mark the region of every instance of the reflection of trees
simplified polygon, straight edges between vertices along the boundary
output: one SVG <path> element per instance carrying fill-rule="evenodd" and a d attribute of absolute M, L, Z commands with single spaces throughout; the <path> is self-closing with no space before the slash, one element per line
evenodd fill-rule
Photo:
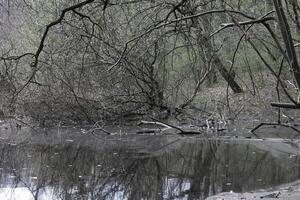
<path fill-rule="evenodd" d="M 211 181 L 210 183 L 212 177 L 211 172 L 212 174 L 211 168 L 213 163 L 215 162 L 214 155 L 217 150 L 218 146 L 218 144 L 214 142 L 207 142 L 207 144 L 204 144 L 202 149 L 199 149 L 197 154 L 196 155 L 194 165 L 194 172 L 193 176 L 191 180 L 190 196 L 190 199 L 193 199 L 201 197 L 207 197 L 209 194 L 211 183 Z"/>
<path fill-rule="evenodd" d="M 170 149 L 159 148 L 159 152 L 154 150 L 154 156 L 151 152 L 143 153 L 143 149 L 128 148 L 116 145 L 98 151 L 85 147 L 78 147 L 74 144 L 63 146 L 46 146 L 41 145 L 21 146 L 1 145 L 0 154 L 0 167 L 3 168 L 0 178 L 1 187 L 7 186 L 12 187 L 27 187 L 36 199 L 46 190 L 52 190 L 57 198 L 66 199 L 72 199 L 77 198 L 88 199 L 172 199 L 185 196 L 189 199 L 201 199 L 218 192 L 231 190 L 238 191 L 246 191 L 267 185 L 277 184 L 292 180 L 299 175 L 299 166 L 293 165 L 300 162 L 298 157 L 285 161 L 275 159 L 272 155 L 247 144 L 228 144 L 218 141 L 186 141 L 176 143 L 176 148 Z M 8 177 L 14 175 L 14 179 Z"/>
<path fill-rule="evenodd" d="M 136 166 L 135 171 L 130 172 L 132 173 L 132 174 L 131 178 L 128 184 L 128 189 L 130 190 L 128 199 L 132 200 L 137 199 L 141 199 L 139 198 L 144 197 L 146 199 L 163 199 L 163 174 L 162 169 L 160 165 L 160 162 L 154 157 L 149 157 L 151 158 L 146 158 L 138 160 L 138 164 Z"/>

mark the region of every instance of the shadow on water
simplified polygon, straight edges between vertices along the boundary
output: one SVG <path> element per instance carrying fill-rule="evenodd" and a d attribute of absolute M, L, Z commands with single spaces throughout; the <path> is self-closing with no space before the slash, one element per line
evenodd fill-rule
<path fill-rule="evenodd" d="M 100 140 L 86 135 L 79 139 L 67 139 L 69 136 L 52 143 L 49 136 L 42 140 L 30 140 L 17 144 L 11 143 L 2 138 L 0 146 L 0 199 L 21 199 L 48 199 L 129 199 L 203 199 L 214 194 L 227 191 L 244 192 L 269 187 L 299 179 L 300 175 L 300 161 L 298 155 L 283 152 L 266 148 L 265 143 L 245 141 L 207 140 L 199 138 L 186 138 L 174 136 L 107 136 Z"/>

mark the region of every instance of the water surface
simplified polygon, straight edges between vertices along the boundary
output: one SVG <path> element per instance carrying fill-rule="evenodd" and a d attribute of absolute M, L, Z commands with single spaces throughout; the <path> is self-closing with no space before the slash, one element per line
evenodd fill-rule
<path fill-rule="evenodd" d="M 248 140 L 206 139 L 198 137 L 191 137 L 148 135 L 121 135 L 107 136 L 103 134 L 84 134 L 82 129 L 55 130 L 44 133 L 17 132 L 13 135 L 5 134 L 0 139 L 0 200 L 19 199 L 25 200 L 37 199 L 41 200 L 74 199 L 197 199 L 203 199 L 214 194 L 227 191 L 243 192 L 266 188 L 293 181 L 300 178 L 300 169 L 299 148 L 296 144 L 289 141 L 265 140 Z"/>

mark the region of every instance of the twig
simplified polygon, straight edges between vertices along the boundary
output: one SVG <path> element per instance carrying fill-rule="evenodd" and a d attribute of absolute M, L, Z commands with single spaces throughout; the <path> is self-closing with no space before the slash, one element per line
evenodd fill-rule
<path fill-rule="evenodd" d="M 34 132 L 39 133 L 39 131 L 33 126 L 27 123 L 22 120 L 17 118 L 18 117 L 12 117 L 12 119 L 17 120 L 15 121 L 19 122 L 32 129 Z"/>

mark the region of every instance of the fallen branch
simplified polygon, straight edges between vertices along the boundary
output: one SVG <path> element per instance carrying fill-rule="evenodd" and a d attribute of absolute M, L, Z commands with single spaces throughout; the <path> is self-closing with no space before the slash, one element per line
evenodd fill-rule
<path fill-rule="evenodd" d="M 136 132 L 136 134 L 150 134 L 155 133 L 155 130 L 151 129 L 147 130 L 141 130 Z"/>
<path fill-rule="evenodd" d="M 300 132 L 300 130 L 296 128 L 292 125 L 287 124 L 275 123 L 261 123 L 258 125 L 249 132 L 253 133 L 256 137 L 258 137 L 254 132 L 258 129 L 263 126 L 281 126 L 285 127 L 290 128 L 296 132 L 297 132 L 299 136 Z"/>
<path fill-rule="evenodd" d="M 271 106 L 274 107 L 284 108 L 293 109 L 300 109 L 300 104 L 288 103 L 273 102 L 271 102 Z"/>
<path fill-rule="evenodd" d="M 158 125 L 164 127 L 166 129 L 174 128 L 172 126 L 165 124 L 167 123 L 158 122 L 157 120 L 155 121 L 145 121 L 143 120 L 137 125 L 140 126 L 144 124 Z"/>
<path fill-rule="evenodd" d="M 199 131 L 186 131 L 176 126 L 166 123 L 154 118 L 150 118 L 156 121 L 155 122 L 163 125 L 167 127 L 170 127 L 179 131 L 181 132 L 178 133 L 176 134 L 183 135 L 190 135 L 203 134 Z"/>
<path fill-rule="evenodd" d="M 91 130 L 93 135 L 94 131 L 99 130 L 100 130 L 108 135 L 112 135 L 112 133 L 102 128 L 98 127 L 96 128 Z"/>
<path fill-rule="evenodd" d="M 170 127 L 174 129 L 179 130 L 181 132 L 185 132 L 180 128 L 178 127 L 167 123 L 157 119 L 153 118 L 150 119 L 156 120 L 155 121 L 165 125 L 165 126 Z"/>

